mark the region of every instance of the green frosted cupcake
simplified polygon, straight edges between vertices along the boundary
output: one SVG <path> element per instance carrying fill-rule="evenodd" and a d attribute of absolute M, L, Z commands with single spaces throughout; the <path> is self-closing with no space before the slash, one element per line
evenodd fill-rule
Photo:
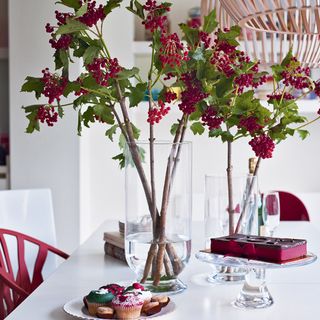
<path fill-rule="evenodd" d="M 101 307 L 110 306 L 111 302 L 115 296 L 110 292 L 106 289 L 101 289 L 97 290 L 93 290 L 85 297 L 85 301 L 90 315 L 95 316 L 96 316 L 96 312 L 98 307 Z"/>

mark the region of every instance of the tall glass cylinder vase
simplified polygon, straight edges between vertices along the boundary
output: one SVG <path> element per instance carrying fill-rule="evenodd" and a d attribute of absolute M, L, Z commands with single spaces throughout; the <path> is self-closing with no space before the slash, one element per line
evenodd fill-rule
<path fill-rule="evenodd" d="M 190 259 L 191 249 L 191 221 L 192 199 L 192 146 L 190 142 L 179 143 L 173 144 L 169 142 L 154 142 L 153 147 L 147 142 L 137 142 L 136 145 L 127 145 L 125 152 L 125 161 L 126 165 L 125 174 L 126 220 L 125 231 L 125 250 L 127 262 L 136 275 L 138 281 L 142 282 L 150 291 L 157 292 L 178 293 L 187 287 L 180 281 L 178 277 Z"/>
<path fill-rule="evenodd" d="M 229 199 L 228 182 L 226 176 L 207 176 L 205 178 L 205 226 L 206 248 L 210 249 L 210 239 L 214 237 L 224 236 L 229 234 Z M 251 175 L 235 176 L 232 179 L 232 191 L 231 189 L 233 208 L 233 219 L 235 228 L 239 225 L 236 233 L 249 234 L 258 234 L 258 227 L 257 223 L 258 215 L 258 201 L 257 178 Z M 208 276 L 208 281 L 212 282 L 229 283 L 244 281 L 246 270 L 243 268 L 236 268 L 220 266 L 215 267 L 214 274 Z"/>

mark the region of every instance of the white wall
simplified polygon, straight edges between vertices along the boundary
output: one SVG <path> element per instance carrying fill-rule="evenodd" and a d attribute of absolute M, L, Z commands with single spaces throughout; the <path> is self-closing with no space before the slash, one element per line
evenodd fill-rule
<path fill-rule="evenodd" d="M 0 133 L 9 133 L 9 95 L 8 90 L 9 92 L 8 81 L 8 61 L 6 58 L 2 57 L 0 52 L 0 116 Z M 7 0 L 0 0 L 0 50 L 8 47 L 8 5 Z"/>
<path fill-rule="evenodd" d="M 9 96 L 8 91 L 9 93 L 9 89 L 8 76 L 9 78 L 8 69 L 8 63 L 6 59 L 0 59 L 0 116 L 0 133 L 7 133 L 8 135 L 9 129 Z"/>
<path fill-rule="evenodd" d="M 119 170 L 118 163 L 111 159 L 111 158 L 119 153 L 118 145 L 116 144 L 117 138 L 115 138 L 115 143 L 111 143 L 105 135 L 106 126 L 98 123 L 94 125 L 89 129 L 85 129 L 81 138 L 81 170 L 83 182 L 81 185 L 82 216 L 81 214 L 81 240 L 83 240 L 106 219 L 110 218 L 119 219 L 123 219 L 124 215 L 124 177 L 123 172 Z M 121 65 L 128 67 L 132 67 L 133 63 L 132 47 L 133 35 L 133 15 L 128 12 L 125 8 L 130 2 L 127 0 L 121 5 L 121 9 L 116 9 L 106 20 L 104 24 L 104 35 L 111 55 L 118 58 Z"/>
<path fill-rule="evenodd" d="M 79 243 L 79 139 L 75 133 L 77 124 L 76 115 L 73 110 L 67 111 L 64 119 L 52 129 L 42 125 L 41 133 L 26 134 L 25 130 L 27 123 L 24 112 L 20 106 L 35 103 L 35 98 L 30 94 L 20 93 L 21 85 L 27 75 L 41 76 L 41 70 L 46 67 L 53 67 L 52 50 L 48 42 L 49 38 L 44 29 L 46 23 L 54 20 L 55 1 L 21 0 L 9 0 L 10 43 L 10 128 L 11 150 L 11 176 L 12 188 L 18 189 L 25 188 L 48 188 L 52 190 L 57 232 L 58 246 L 70 253 Z"/>

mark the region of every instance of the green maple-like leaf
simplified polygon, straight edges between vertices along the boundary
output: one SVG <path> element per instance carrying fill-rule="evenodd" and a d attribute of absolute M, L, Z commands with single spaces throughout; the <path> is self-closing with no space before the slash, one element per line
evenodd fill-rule
<path fill-rule="evenodd" d="M 76 12 L 75 17 L 77 18 L 82 17 L 86 12 L 87 14 L 88 8 L 88 3 L 86 3 L 80 7 Z"/>
<path fill-rule="evenodd" d="M 67 18 L 67 23 L 63 25 L 60 26 L 55 34 L 60 35 L 74 33 L 87 30 L 88 28 L 86 25 L 77 20 L 74 20 L 69 18 L 68 20 Z"/>
<path fill-rule="evenodd" d="M 23 107 L 23 108 L 27 114 L 27 116 L 26 116 L 29 122 L 28 121 L 28 125 L 26 129 L 26 133 L 33 133 L 36 129 L 36 131 L 40 131 L 40 124 L 38 118 L 38 108 L 42 105 L 33 105 L 31 106 Z"/>
<path fill-rule="evenodd" d="M 44 83 L 41 78 L 30 77 L 28 76 L 25 81 L 21 89 L 21 92 L 35 92 L 35 95 L 37 99 L 39 99 L 43 91 L 44 87 Z"/>
<path fill-rule="evenodd" d="M 171 127 L 170 132 L 172 135 L 175 135 L 179 126 L 179 124 L 178 123 L 174 123 Z"/>
<path fill-rule="evenodd" d="M 84 51 L 83 56 L 83 60 L 85 63 L 86 64 L 91 64 L 94 59 L 94 58 L 98 57 L 101 49 L 100 47 L 93 46 L 90 46 Z"/>
<path fill-rule="evenodd" d="M 239 44 L 240 43 L 236 40 L 239 36 L 241 31 L 241 28 L 238 26 L 232 26 L 228 32 L 219 32 L 218 35 L 218 39 L 221 40 L 227 41 L 230 45 L 234 46 L 238 46 Z"/>
<path fill-rule="evenodd" d="M 191 28 L 187 25 L 183 23 L 182 22 L 179 26 L 183 33 L 183 40 L 185 40 L 190 47 L 193 48 L 199 43 L 199 30 L 192 28 Z"/>
<path fill-rule="evenodd" d="M 301 129 L 297 130 L 297 131 L 299 135 L 302 140 L 306 139 L 310 134 L 308 130 L 304 130 Z"/>
<path fill-rule="evenodd" d="M 119 162 L 120 169 L 123 169 L 124 168 L 126 163 L 124 154 L 122 153 L 121 153 L 117 155 L 112 158 L 114 160 L 120 161 Z"/>
<path fill-rule="evenodd" d="M 130 0 L 130 6 L 126 7 L 126 9 L 137 16 L 141 19 L 143 20 L 145 19 L 143 6 L 139 1 L 135 0 Z"/>
<path fill-rule="evenodd" d="M 117 79 L 119 80 L 128 79 L 133 77 L 139 73 L 139 69 L 135 67 L 131 68 L 133 69 L 124 69 L 117 74 Z"/>
<path fill-rule="evenodd" d="M 115 124 L 117 125 L 114 125 L 105 132 L 105 134 L 113 143 L 113 137 L 116 133 L 116 132 L 119 127 L 119 125 Z"/>
<path fill-rule="evenodd" d="M 203 31 L 210 34 L 217 28 L 218 24 L 218 23 L 216 20 L 216 11 L 214 10 L 212 10 L 208 15 L 204 17 L 204 20 Z"/>
<path fill-rule="evenodd" d="M 58 2 L 56 2 L 62 4 L 68 7 L 72 8 L 76 10 L 78 10 L 81 6 L 80 2 L 77 0 L 62 0 Z"/>
<path fill-rule="evenodd" d="M 75 81 L 71 82 L 68 82 L 63 93 L 63 94 L 66 98 L 70 93 L 79 91 L 81 88 L 81 86 L 79 82 Z"/>
<path fill-rule="evenodd" d="M 120 3 L 121 4 L 123 0 L 109 0 L 105 6 L 104 7 L 104 13 L 105 15 L 109 15 L 115 8 L 120 7 Z"/>
<path fill-rule="evenodd" d="M 130 107 L 134 107 L 136 106 L 144 99 L 146 90 L 147 90 L 147 83 L 139 83 L 136 85 L 137 86 L 132 88 L 130 93 L 129 95 Z"/>
<path fill-rule="evenodd" d="M 287 54 L 282 61 L 281 64 L 282 67 L 286 67 L 290 62 L 293 57 L 292 50 L 292 49 L 291 47 Z"/>
<path fill-rule="evenodd" d="M 105 105 L 100 105 L 98 104 L 93 107 L 94 112 L 102 121 L 107 123 L 113 125 L 114 123 L 115 122 L 113 113 L 112 113 L 110 108 Z"/>
<path fill-rule="evenodd" d="M 234 90 L 233 87 L 233 79 L 231 78 L 227 78 L 226 76 L 222 76 L 220 80 L 216 85 L 215 87 L 216 91 L 216 94 L 218 98 L 221 98 L 228 94 L 232 91 Z"/>
<path fill-rule="evenodd" d="M 205 129 L 202 124 L 201 122 L 194 122 L 191 126 L 190 128 L 194 135 L 202 135 L 204 133 Z"/>
<path fill-rule="evenodd" d="M 94 112 L 93 107 L 89 106 L 86 111 L 82 114 L 82 120 L 85 126 L 89 128 L 89 124 L 91 121 L 91 123 L 95 122 Z"/>

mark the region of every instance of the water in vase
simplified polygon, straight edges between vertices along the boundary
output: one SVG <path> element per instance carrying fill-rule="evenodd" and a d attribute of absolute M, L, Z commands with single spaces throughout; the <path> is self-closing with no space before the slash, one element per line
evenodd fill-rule
<path fill-rule="evenodd" d="M 191 239 L 175 234 L 168 234 L 165 241 L 166 247 L 164 258 L 164 266 L 161 275 L 161 283 L 156 288 L 152 284 L 153 280 L 152 277 L 152 273 L 155 269 L 155 263 L 151 266 L 149 275 L 146 282 L 146 286 L 154 292 L 163 292 L 172 291 L 171 287 L 177 285 L 177 277 L 182 271 L 190 259 L 191 251 Z M 136 274 L 138 280 L 142 280 L 150 246 L 153 242 L 153 236 L 151 232 L 141 232 L 127 236 L 125 245 L 126 259 L 130 267 Z"/>

